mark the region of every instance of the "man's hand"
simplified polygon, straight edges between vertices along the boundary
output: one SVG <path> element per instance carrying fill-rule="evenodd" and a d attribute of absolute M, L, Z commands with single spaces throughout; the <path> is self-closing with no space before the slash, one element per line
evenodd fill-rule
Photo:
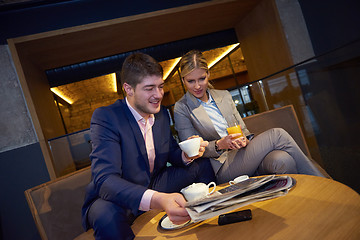
<path fill-rule="evenodd" d="M 202 137 L 199 137 L 198 135 L 194 135 L 188 138 L 189 139 L 196 138 L 200 138 L 200 143 L 199 154 L 195 156 L 190 158 L 190 156 L 189 158 L 185 152 L 184 153 L 186 158 L 193 160 L 198 158 L 202 157 L 205 151 L 205 149 L 209 144 L 209 142 L 208 141 L 204 141 Z"/>
<path fill-rule="evenodd" d="M 182 195 L 178 193 L 174 193 L 168 194 L 167 193 L 155 192 L 151 199 L 150 208 L 153 209 L 157 209 L 164 210 L 167 214 L 171 222 L 175 224 L 181 224 L 186 222 L 190 220 L 190 217 L 185 209 L 185 205 L 186 201 Z"/>

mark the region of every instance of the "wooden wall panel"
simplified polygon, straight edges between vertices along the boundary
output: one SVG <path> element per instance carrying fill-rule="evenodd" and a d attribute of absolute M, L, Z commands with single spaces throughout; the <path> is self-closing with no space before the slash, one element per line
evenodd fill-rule
<path fill-rule="evenodd" d="M 278 11 L 276 7 L 275 0 L 263 0 L 235 27 L 236 31 L 244 57 L 248 72 L 251 81 L 255 81 L 292 65 L 293 63 L 286 38 L 285 38 L 281 22 L 279 18 Z"/>

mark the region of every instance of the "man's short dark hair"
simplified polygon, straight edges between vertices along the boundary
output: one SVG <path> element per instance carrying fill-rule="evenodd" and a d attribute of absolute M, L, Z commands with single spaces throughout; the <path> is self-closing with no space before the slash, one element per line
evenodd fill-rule
<path fill-rule="evenodd" d="M 163 77 L 163 71 L 162 67 L 155 59 L 148 55 L 140 52 L 138 52 L 128 56 L 125 60 L 122 67 L 121 74 L 121 80 L 122 84 L 127 83 L 134 88 L 135 88 L 138 83 L 141 83 L 144 78 L 148 76 L 156 76 Z"/>

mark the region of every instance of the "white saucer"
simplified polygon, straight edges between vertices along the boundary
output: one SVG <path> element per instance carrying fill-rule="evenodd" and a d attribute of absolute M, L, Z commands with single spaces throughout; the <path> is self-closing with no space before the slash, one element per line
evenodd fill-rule
<path fill-rule="evenodd" d="M 172 223 L 167 215 L 165 214 L 161 219 L 159 222 L 159 226 L 161 229 L 168 230 L 173 230 L 177 229 L 182 228 L 190 224 L 191 222 L 191 220 L 190 220 L 187 222 L 179 225 Z"/>

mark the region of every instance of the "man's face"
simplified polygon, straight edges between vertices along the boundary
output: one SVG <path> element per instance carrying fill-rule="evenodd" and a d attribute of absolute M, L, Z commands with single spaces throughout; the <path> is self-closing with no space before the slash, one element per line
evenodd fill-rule
<path fill-rule="evenodd" d="M 147 118 L 150 114 L 154 114 L 159 112 L 161 103 L 164 93 L 163 86 L 164 88 L 164 82 L 161 76 L 148 76 L 144 78 L 142 82 L 136 85 L 135 89 L 128 85 L 124 83 L 124 88 L 127 93 L 127 97 L 130 104 L 139 114 L 145 118 Z"/>

